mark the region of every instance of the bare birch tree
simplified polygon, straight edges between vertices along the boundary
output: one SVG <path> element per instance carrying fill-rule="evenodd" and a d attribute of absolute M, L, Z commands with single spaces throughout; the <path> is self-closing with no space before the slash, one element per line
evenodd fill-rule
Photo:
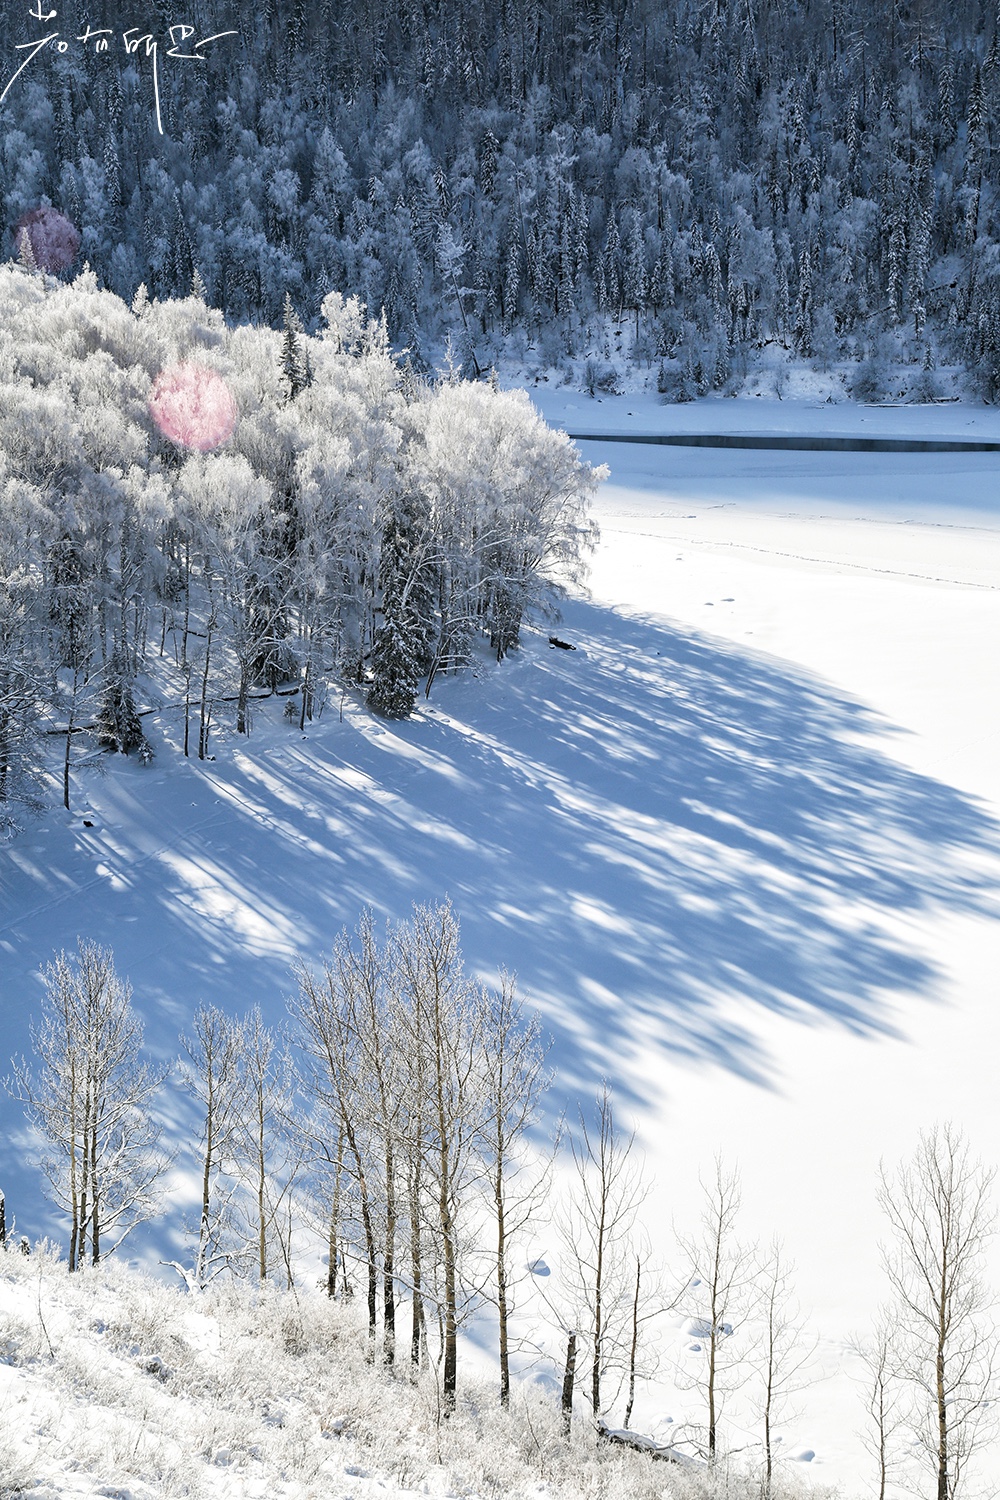
<path fill-rule="evenodd" d="M 201 1163 L 202 1188 L 197 1247 L 193 1274 L 194 1286 L 201 1286 L 228 1261 L 223 1235 L 232 1193 L 223 1189 L 220 1180 L 227 1163 L 233 1160 L 235 1138 L 242 1112 L 241 1094 L 243 1082 L 240 1070 L 240 1033 L 238 1025 L 215 1006 L 201 1006 L 195 1014 L 192 1036 L 181 1036 L 181 1044 L 189 1060 L 181 1069 L 182 1081 L 202 1110 Z"/>
<path fill-rule="evenodd" d="M 465 1221 L 472 1189 L 483 1173 L 479 1151 L 487 1111 L 481 1071 L 482 1013 L 479 991 L 465 975 L 460 950 L 458 921 L 449 903 L 415 907 L 411 920 L 392 929 L 397 982 L 410 1021 L 406 1045 L 420 1053 L 420 1075 L 423 1081 L 422 1139 L 410 1143 L 419 1156 L 421 1177 L 432 1212 L 440 1278 L 439 1305 L 442 1330 L 442 1388 L 444 1413 L 454 1410 L 457 1387 L 457 1360 Z"/>
<path fill-rule="evenodd" d="M 737 1227 L 741 1193 L 738 1171 L 726 1169 L 720 1157 L 716 1159 L 712 1178 L 704 1186 L 704 1204 L 699 1234 L 681 1243 L 689 1261 L 689 1295 L 694 1317 L 691 1330 L 700 1345 L 705 1361 L 693 1383 L 703 1392 L 706 1405 L 705 1454 L 712 1465 L 719 1454 L 719 1425 L 727 1394 L 750 1378 L 746 1362 L 746 1325 L 755 1294 L 755 1249 L 738 1240 Z"/>
<path fill-rule="evenodd" d="M 344 983 L 336 959 L 325 962 L 321 978 L 301 963 L 295 969 L 299 992 L 289 1007 L 293 1018 L 298 1024 L 300 1045 L 307 1061 L 306 1086 L 318 1108 L 318 1119 L 306 1127 L 314 1158 L 333 1168 L 333 1190 L 337 1208 L 336 1221 L 331 1224 L 330 1240 L 334 1247 L 346 1216 L 345 1187 L 350 1183 L 363 1237 L 362 1259 L 366 1267 L 369 1340 L 374 1353 L 377 1323 L 378 1258 L 369 1170 L 370 1156 L 360 1074 L 361 1064 L 355 995 Z"/>
<path fill-rule="evenodd" d="M 666 1292 L 666 1281 L 661 1264 L 657 1263 L 645 1233 L 639 1232 L 632 1236 L 629 1258 L 631 1295 L 627 1331 L 627 1355 L 624 1367 L 627 1394 L 623 1422 L 625 1429 L 630 1428 L 638 1380 L 651 1379 L 659 1368 L 659 1352 L 650 1336 L 651 1326 L 665 1313 L 675 1309 L 682 1293 L 676 1290 L 672 1293 Z"/>
<path fill-rule="evenodd" d="M 514 1242 L 537 1213 L 550 1174 L 548 1162 L 542 1162 L 531 1171 L 525 1161 L 525 1137 L 537 1115 L 539 1100 L 551 1081 L 545 1067 L 545 1052 L 538 1013 L 528 1014 L 517 993 L 516 978 L 503 971 L 498 989 L 483 991 L 482 1066 L 485 1095 L 485 1117 L 481 1148 L 495 1229 L 495 1277 L 493 1298 L 497 1309 L 501 1405 L 509 1405 L 510 1393 L 509 1323 L 513 1308 L 514 1283 L 511 1252 Z"/>
<path fill-rule="evenodd" d="M 876 1463 L 878 1479 L 878 1500 L 886 1500 L 887 1488 L 901 1461 L 897 1437 L 904 1425 L 903 1390 L 897 1356 L 895 1333 L 895 1313 L 889 1309 L 882 1309 L 870 1341 L 854 1345 L 855 1351 L 864 1364 L 864 1396 L 869 1429 L 863 1434 L 862 1441 Z"/>
<path fill-rule="evenodd" d="M 279 1049 L 279 1039 L 264 1023 L 259 1005 L 250 1011 L 238 1028 L 241 1086 L 238 1097 L 241 1104 L 234 1141 L 237 1165 L 251 1199 L 245 1217 L 247 1230 L 246 1241 L 259 1281 L 264 1282 L 277 1265 L 283 1268 L 287 1285 L 292 1286 L 291 1245 L 292 1196 L 299 1165 L 289 1126 L 292 1087 L 287 1060 Z"/>
<path fill-rule="evenodd" d="M 574 1171 L 560 1227 L 565 1271 L 566 1295 L 577 1311 L 563 1321 L 589 1343 L 589 1398 L 594 1417 L 602 1415 L 602 1380 L 612 1367 L 622 1368 L 623 1355 L 631 1340 L 634 1274 L 633 1233 L 641 1205 L 648 1193 L 634 1151 L 634 1131 L 624 1136 L 615 1119 L 610 1088 L 606 1082 L 597 1100 L 592 1124 L 581 1109 L 577 1135 L 569 1137 Z"/>
<path fill-rule="evenodd" d="M 159 1128 L 148 1114 L 149 1099 L 163 1080 L 142 1059 L 143 1026 L 131 1005 L 131 986 L 115 972 L 112 952 L 88 941 L 81 941 L 74 960 L 62 952 L 46 968 L 40 1021 L 31 1028 L 37 1063 L 33 1070 L 24 1059 L 17 1063 L 7 1088 L 25 1103 L 48 1148 L 41 1163 L 55 1200 L 70 1216 L 69 1261 L 71 1271 L 89 1258 L 93 1264 L 114 1251 L 135 1225 L 154 1214 L 159 1204 L 153 1187 L 169 1163 L 159 1148 Z"/>
<path fill-rule="evenodd" d="M 422 1048 L 404 1047 L 403 1052 L 403 1105 L 400 1123 L 401 1138 L 405 1144 L 403 1155 L 408 1228 L 408 1269 L 411 1301 L 410 1362 L 414 1372 L 426 1358 L 425 1310 L 424 1301 L 425 1259 L 428 1236 L 425 1213 L 425 1176 L 420 1145 L 425 1136 L 425 1118 L 427 1112 L 425 1058 Z"/>
<path fill-rule="evenodd" d="M 795 1395 L 809 1383 L 809 1365 L 816 1343 L 805 1338 L 804 1326 L 791 1294 L 791 1269 L 786 1262 L 780 1245 L 775 1241 L 761 1264 L 758 1282 L 757 1334 L 756 1347 L 757 1383 L 753 1402 L 761 1423 L 763 1454 L 762 1500 L 769 1500 L 773 1493 L 775 1443 L 774 1424 L 790 1419 Z"/>
<path fill-rule="evenodd" d="M 996 1172 L 974 1159 L 962 1131 L 948 1122 L 922 1134 L 914 1157 L 891 1173 L 882 1167 L 877 1197 L 893 1231 L 892 1243 L 884 1250 L 884 1264 L 894 1295 L 895 1344 L 900 1372 L 913 1397 L 912 1431 L 925 1466 L 934 1477 L 936 1500 L 954 1500 L 961 1491 L 971 1457 L 993 1427 L 991 1399 L 995 1390 L 996 1334 L 992 1319 L 994 1297 L 984 1278 L 984 1256 L 996 1226 L 990 1191 Z"/>
<path fill-rule="evenodd" d="M 397 1033 L 400 1019 L 390 985 L 388 954 L 376 939 L 373 913 L 363 912 L 352 943 L 344 933 L 334 949 L 341 985 L 350 992 L 357 1028 L 357 1044 L 363 1077 L 369 1136 L 378 1165 L 381 1192 L 380 1221 L 383 1330 L 383 1357 L 388 1364 L 394 1363 L 396 1348 L 396 1275 L 395 1254 L 398 1235 L 400 1130 L 403 1113 L 403 1061 Z"/>

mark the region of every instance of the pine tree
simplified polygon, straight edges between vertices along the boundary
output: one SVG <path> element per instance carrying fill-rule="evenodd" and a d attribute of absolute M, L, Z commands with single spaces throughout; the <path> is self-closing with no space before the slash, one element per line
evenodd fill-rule
<path fill-rule="evenodd" d="M 436 623 L 438 571 L 431 554 L 434 541 L 429 501 L 418 490 L 406 491 L 398 503 L 395 522 L 395 542 L 400 580 L 400 603 L 405 612 L 407 636 L 418 676 L 426 674 L 432 665 L 437 631 Z"/>
<path fill-rule="evenodd" d="M 955 137 L 954 103 L 955 70 L 950 58 L 943 63 L 939 77 L 938 119 L 939 123 L 939 137 L 941 145 L 944 149 L 951 144 Z"/>
<path fill-rule="evenodd" d="M 728 305 L 722 275 L 721 264 L 714 242 L 710 239 L 705 246 L 703 254 L 704 274 L 716 323 L 725 324 L 728 320 Z"/>
<path fill-rule="evenodd" d="M 659 312 L 663 307 L 673 305 L 675 290 L 672 259 L 669 235 L 665 233 L 661 236 L 659 250 L 650 285 L 650 300 L 655 311 Z"/>
<path fill-rule="evenodd" d="M 483 193 L 488 198 L 493 198 L 499 149 L 499 144 L 492 130 L 488 128 L 485 133 L 481 144 L 480 161 L 480 182 Z"/>
<path fill-rule="evenodd" d="M 930 255 L 931 217 L 929 208 L 916 204 L 911 220 L 908 275 L 910 308 L 914 319 L 914 332 L 918 338 L 922 336 L 926 317 L 926 290 L 927 274 Z"/>
<path fill-rule="evenodd" d="M 900 315 L 900 293 L 906 249 L 906 230 L 901 215 L 897 214 L 893 218 L 892 226 L 888 238 L 887 261 L 887 297 L 889 316 L 891 323 L 898 323 Z"/>
<path fill-rule="evenodd" d="M 173 295 L 183 295 L 183 288 L 192 283 L 194 272 L 194 262 L 190 234 L 186 223 L 179 193 L 174 189 L 174 210 L 171 240 L 172 282 L 170 290 Z"/>
<path fill-rule="evenodd" d="M 810 251 L 806 248 L 802 253 L 799 264 L 799 289 L 795 316 L 794 333 L 796 344 L 800 352 L 806 354 L 810 353 L 812 328 L 812 271 Z"/>
<path fill-rule="evenodd" d="M 24 228 L 19 231 L 17 237 L 18 259 L 20 263 L 29 273 L 36 274 L 39 270 L 28 229 Z"/>
<path fill-rule="evenodd" d="M 604 250 L 603 265 L 608 310 L 615 312 L 616 318 L 620 318 L 621 308 L 621 279 L 620 275 L 621 243 L 616 214 L 613 210 L 608 223 Z"/>
<path fill-rule="evenodd" d="M 636 331 L 638 337 L 640 313 L 644 307 L 647 293 L 647 282 L 645 266 L 645 249 L 643 239 L 641 218 L 637 209 L 630 210 L 625 248 L 623 287 L 623 304 L 634 311 Z"/>

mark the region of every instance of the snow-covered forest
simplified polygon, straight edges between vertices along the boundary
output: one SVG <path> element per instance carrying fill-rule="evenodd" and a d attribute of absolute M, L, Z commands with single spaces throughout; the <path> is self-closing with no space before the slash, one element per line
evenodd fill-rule
<path fill-rule="evenodd" d="M 9 232 L 24 213 L 49 200 L 82 229 L 81 253 L 107 288 L 129 301 L 142 281 L 154 298 L 185 296 L 197 270 L 211 302 L 231 318 L 280 323 L 287 295 L 309 328 L 333 288 L 386 313 L 388 339 L 431 362 L 448 332 L 469 375 L 505 357 L 556 367 L 578 357 L 595 387 L 631 361 L 678 398 L 736 385 L 761 346 L 782 346 L 821 365 L 852 359 L 857 395 L 887 395 L 890 363 L 912 364 L 904 389 L 932 395 L 936 360 L 964 365 L 974 392 L 992 398 L 1000 385 L 1000 296 L 996 134 L 1000 57 L 995 8 L 983 0 L 704 3 L 564 0 L 441 0 L 437 4 L 307 0 L 236 10 L 204 0 L 187 8 L 183 33 L 161 5 L 155 21 L 109 3 L 99 24 L 70 0 L 50 26 L 54 39 L 35 53 L 15 50 L 50 33 L 12 6 L 0 18 L 0 56 L 23 68 L 0 108 L 4 202 Z"/>
<path fill-rule="evenodd" d="M 0 627 L 0 805 L 9 824 L 16 804 L 31 798 L 43 736 L 60 726 L 65 733 L 64 792 L 67 807 L 74 735 L 89 726 L 105 748 L 149 756 L 134 679 L 156 664 L 156 705 L 182 714 L 184 752 L 206 758 L 213 722 L 231 719 L 240 734 L 251 733 L 253 694 L 285 689 L 290 717 L 303 726 L 321 711 L 331 676 L 364 692 L 373 710 L 398 719 L 412 711 L 418 683 L 467 664 L 478 636 L 500 660 L 517 643 L 524 616 L 575 577 L 594 535 L 585 507 L 596 477 L 564 435 L 547 428 L 524 395 L 456 378 L 428 385 L 390 353 L 384 319 L 369 320 L 356 300 L 328 293 L 319 337 L 307 337 L 290 306 L 283 331 L 230 326 L 198 296 L 156 304 L 141 290 L 130 308 L 86 272 L 69 285 L 11 264 L 0 272 L 0 446 L 3 486 Z"/>
<path fill-rule="evenodd" d="M 783 1500 L 807 1493 L 962 1500 L 1000 1488 L 995 1140 L 1000 826 L 994 648 L 1000 626 L 1000 11 L 995 0 L 213 0 L 58 0 L 0 15 L 0 1136 L 0 1500 L 467 1496 L 479 1500 Z"/>

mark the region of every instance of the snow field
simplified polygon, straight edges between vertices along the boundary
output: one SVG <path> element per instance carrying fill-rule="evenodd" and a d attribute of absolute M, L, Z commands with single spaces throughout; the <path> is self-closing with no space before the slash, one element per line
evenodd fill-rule
<path fill-rule="evenodd" d="M 996 973 L 1000 949 L 997 894 L 1000 714 L 993 689 L 1000 624 L 1000 519 L 996 458 L 764 454 L 625 449 L 588 442 L 585 455 L 612 466 L 600 503 L 602 542 L 592 573 L 593 595 L 636 618 L 664 618 L 739 650 L 748 669 L 762 652 L 820 685 L 848 711 L 823 744 L 788 724 L 802 774 L 835 795 L 813 798 L 807 813 L 828 854 L 808 883 L 817 906 L 800 905 L 788 948 L 810 953 L 810 972 L 835 1003 L 804 1006 L 802 988 L 789 987 L 781 1003 L 748 1019 L 746 976 L 739 976 L 722 1008 L 720 1030 L 749 1026 L 759 1064 L 756 1078 L 738 1069 L 665 1066 L 648 1050 L 637 1070 L 648 1092 L 661 1091 L 643 1130 L 665 1156 L 679 1139 L 686 1159 L 719 1150 L 743 1166 L 746 1231 L 766 1239 L 777 1232 L 797 1264 L 796 1284 L 826 1378 L 798 1402 L 817 1469 L 852 1488 L 865 1473 L 847 1342 L 864 1334 L 886 1289 L 879 1267 L 880 1220 L 873 1195 L 878 1164 L 910 1155 L 920 1129 L 951 1117 L 989 1160 L 995 1139 Z M 775 840 L 775 861 L 791 877 L 801 850 L 801 829 L 738 773 L 727 778 L 730 825 Z M 815 923 L 818 912 L 860 952 L 876 938 L 871 968 L 860 964 L 846 995 L 833 997 L 836 950 Z M 697 1191 L 687 1161 L 670 1169 L 671 1218 L 689 1220 Z M 880 413 L 880 428 L 895 436 L 913 421 L 909 413 Z M 817 414 L 792 412 L 785 430 L 803 430 Z"/>
<path fill-rule="evenodd" d="M 696 1223 L 703 1175 L 717 1151 L 743 1169 L 745 1236 L 784 1240 L 822 1379 L 804 1393 L 785 1443 L 818 1478 L 864 1494 L 869 1475 L 848 1340 L 867 1331 L 883 1291 L 874 1190 L 877 1162 L 910 1154 L 920 1128 L 953 1117 L 987 1158 L 995 1136 L 1000 796 L 994 659 L 1000 623 L 1000 516 L 996 496 L 997 456 L 753 454 L 589 444 L 583 456 L 612 468 L 597 505 L 603 537 L 592 566 L 591 597 L 568 600 L 559 631 L 578 651 L 551 651 L 544 632 L 527 635 L 519 657 L 472 677 L 439 684 L 411 722 L 382 726 L 347 700 L 302 737 L 261 704 L 250 741 L 220 735 L 214 763 L 181 762 L 176 714 L 153 719 L 157 761 L 78 775 L 73 813 L 52 812 L 0 855 L 0 934 L 10 1051 L 24 1050 L 42 962 L 81 935 L 111 946 L 146 1018 L 149 1044 L 166 1061 L 199 1001 L 243 1009 L 257 1001 L 279 1021 L 294 954 L 317 958 L 365 904 L 380 916 L 405 917 L 413 900 L 453 899 L 469 966 L 490 979 L 506 963 L 544 1014 L 559 1071 L 549 1110 L 573 1112 L 609 1076 L 622 1119 L 634 1119 L 656 1188 L 644 1218 L 668 1268 L 679 1264 L 674 1237 Z M 33 1234 L 59 1227 L 40 1207 L 19 1113 L 3 1104 L 10 1149 L 3 1182 L 20 1227 Z M 691 1360 L 690 1318 L 678 1313 L 660 1386 L 642 1395 L 635 1425 L 661 1433 L 696 1410 L 670 1379 L 670 1359 Z M 181 1249 L 176 1216 L 138 1244 L 151 1259 Z M 181 1144 L 192 1128 L 186 1102 L 173 1090 L 163 1103 L 172 1137 Z M 793 431 L 816 419 L 781 402 Z M 733 430 L 761 403 L 741 403 Z"/>

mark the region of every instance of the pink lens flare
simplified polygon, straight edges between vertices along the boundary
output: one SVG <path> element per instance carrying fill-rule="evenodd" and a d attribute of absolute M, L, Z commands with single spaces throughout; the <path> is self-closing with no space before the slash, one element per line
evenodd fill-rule
<path fill-rule="evenodd" d="M 80 233 L 67 217 L 51 207 L 42 207 L 26 212 L 19 220 L 14 233 L 15 248 L 18 254 L 24 254 L 24 241 L 27 240 L 35 265 L 42 270 L 55 274 L 67 268 L 75 259 L 81 243 Z"/>
<path fill-rule="evenodd" d="M 238 414 L 234 398 L 223 378 L 208 367 L 189 362 L 180 362 L 166 368 L 157 376 L 148 403 L 149 411 L 159 431 L 177 444 L 205 454 L 230 439 L 235 428 Z"/>

